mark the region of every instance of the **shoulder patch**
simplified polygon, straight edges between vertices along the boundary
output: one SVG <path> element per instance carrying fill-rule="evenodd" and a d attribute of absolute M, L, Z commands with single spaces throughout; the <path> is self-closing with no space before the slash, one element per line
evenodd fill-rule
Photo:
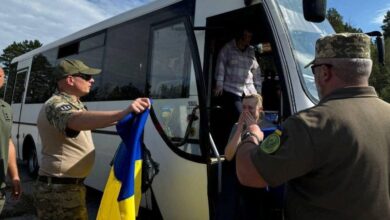
<path fill-rule="evenodd" d="M 280 147 L 280 142 L 281 144 L 280 137 L 282 133 L 281 131 L 277 129 L 274 133 L 271 134 L 261 143 L 260 148 L 264 153 L 269 154 L 275 153 Z"/>
<path fill-rule="evenodd" d="M 68 111 L 72 109 L 72 106 L 69 104 L 65 104 L 63 105 L 62 105 L 58 107 L 57 108 L 61 111 Z"/>

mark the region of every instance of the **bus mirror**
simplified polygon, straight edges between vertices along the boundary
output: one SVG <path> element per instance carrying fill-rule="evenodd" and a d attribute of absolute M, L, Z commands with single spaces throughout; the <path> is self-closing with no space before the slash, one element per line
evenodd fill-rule
<path fill-rule="evenodd" d="M 375 35 L 376 39 L 376 43 L 378 54 L 378 62 L 383 65 L 385 64 L 384 60 L 385 54 L 385 45 L 383 35 L 380 31 L 375 31 L 366 33 L 368 36 L 374 37 Z"/>
<path fill-rule="evenodd" d="M 252 4 L 252 0 L 244 0 L 245 7 L 246 6 L 250 6 Z"/>
<path fill-rule="evenodd" d="M 304 17 L 307 21 L 314 22 L 320 22 L 324 21 L 326 14 L 326 0 L 302 0 L 303 7 L 303 11 Z"/>

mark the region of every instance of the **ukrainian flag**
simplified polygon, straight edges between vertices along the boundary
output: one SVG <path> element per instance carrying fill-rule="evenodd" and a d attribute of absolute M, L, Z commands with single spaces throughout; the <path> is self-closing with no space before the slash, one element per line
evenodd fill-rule
<path fill-rule="evenodd" d="M 113 164 L 105 188 L 98 212 L 97 219 L 100 220 L 121 220 L 136 219 L 141 198 L 142 161 L 141 141 L 143 129 L 149 113 L 149 109 L 140 114 L 136 115 L 131 113 L 121 120 L 116 127 L 118 133 L 122 140 L 122 141 L 114 158 Z"/>

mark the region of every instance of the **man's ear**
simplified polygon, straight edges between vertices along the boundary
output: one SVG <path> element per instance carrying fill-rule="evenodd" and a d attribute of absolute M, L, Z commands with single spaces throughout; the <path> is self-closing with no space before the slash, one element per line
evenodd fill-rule
<path fill-rule="evenodd" d="M 66 79 L 67 84 L 73 86 L 74 84 L 74 78 L 72 77 L 67 76 Z"/>
<path fill-rule="evenodd" d="M 325 65 L 323 66 L 321 66 L 322 76 L 322 80 L 325 82 L 327 82 L 331 80 L 333 76 L 333 72 L 331 71 L 331 67 L 329 67 Z"/>

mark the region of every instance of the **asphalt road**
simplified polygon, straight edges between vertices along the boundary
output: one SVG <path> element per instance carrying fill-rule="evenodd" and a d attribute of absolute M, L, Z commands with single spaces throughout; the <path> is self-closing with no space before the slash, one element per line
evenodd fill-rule
<path fill-rule="evenodd" d="M 9 220 L 37 220 L 35 209 L 33 205 L 33 201 L 32 197 L 33 185 L 36 180 L 28 175 L 26 167 L 20 162 L 18 165 L 22 183 L 23 193 L 20 199 L 16 201 L 17 200 L 8 199 L 2 212 L 0 215 L 0 219 Z M 91 188 L 87 188 L 87 204 L 89 219 L 96 219 L 97 212 L 100 202 L 102 194 L 100 191 L 95 190 Z M 10 198 L 10 194 L 11 188 L 7 186 L 7 198 Z"/>

